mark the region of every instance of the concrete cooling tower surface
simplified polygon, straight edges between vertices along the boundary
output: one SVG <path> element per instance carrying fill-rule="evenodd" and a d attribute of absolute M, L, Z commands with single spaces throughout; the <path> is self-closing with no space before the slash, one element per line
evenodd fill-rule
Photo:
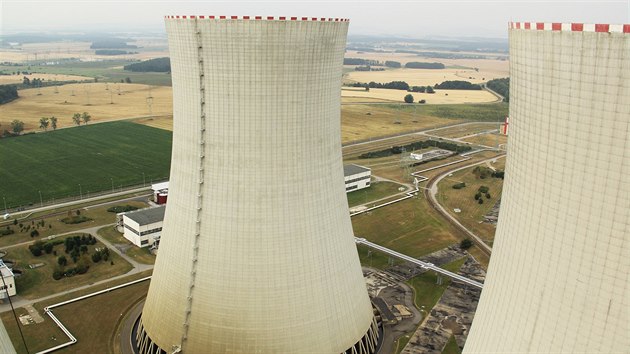
<path fill-rule="evenodd" d="M 630 25 L 605 25 L 533 23 L 511 23 L 510 28 L 510 131 L 504 190 L 495 241 L 485 284 L 464 352 L 469 353 L 628 353 L 630 349 L 630 293 Z"/>
<path fill-rule="evenodd" d="M 141 353 L 180 351 L 184 353 L 342 353 L 371 353 L 376 345 L 376 324 L 353 237 L 345 191 L 340 142 L 340 87 L 348 21 L 343 19 L 169 16 L 166 20 L 173 80 L 174 116 L 173 146 L 169 196 L 159 251 L 138 334 Z"/>

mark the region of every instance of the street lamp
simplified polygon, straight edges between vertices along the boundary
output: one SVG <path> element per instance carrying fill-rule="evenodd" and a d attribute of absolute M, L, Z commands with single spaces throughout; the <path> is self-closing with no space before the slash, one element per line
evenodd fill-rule
<path fill-rule="evenodd" d="M 81 184 L 78 184 L 80 189 L 80 198 L 82 201 L 82 189 Z"/>
<path fill-rule="evenodd" d="M 43 207 L 43 201 L 41 191 L 37 191 L 39 192 L 40 200 L 40 207 Z"/>
<path fill-rule="evenodd" d="M 3 197 L 5 212 L 5 214 L 8 214 L 6 200 L 4 196 Z"/>

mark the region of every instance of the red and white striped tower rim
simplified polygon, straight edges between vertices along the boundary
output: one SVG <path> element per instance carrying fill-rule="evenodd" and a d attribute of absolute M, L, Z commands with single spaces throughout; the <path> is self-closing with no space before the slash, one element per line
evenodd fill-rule
<path fill-rule="evenodd" d="M 574 32 L 595 32 L 618 33 L 630 34 L 630 24 L 596 24 L 574 23 L 559 23 L 537 22 L 508 22 L 508 29 L 517 30 L 553 31 Z"/>
<path fill-rule="evenodd" d="M 349 22 L 349 19 L 345 18 L 335 18 L 313 17 L 298 17 L 294 16 L 290 17 L 284 16 L 230 16 L 200 15 L 169 15 L 164 17 L 167 20 L 178 20 L 176 19 L 185 20 L 242 20 L 265 21 L 294 21 L 317 22 Z"/>

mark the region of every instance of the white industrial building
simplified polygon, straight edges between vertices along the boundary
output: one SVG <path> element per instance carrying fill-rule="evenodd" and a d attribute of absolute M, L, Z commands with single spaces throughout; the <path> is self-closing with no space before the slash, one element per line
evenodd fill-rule
<path fill-rule="evenodd" d="M 124 237 L 138 247 L 145 247 L 154 245 L 154 243 L 160 239 L 165 211 L 165 206 L 158 206 L 149 208 L 141 209 L 125 213 L 122 215 L 123 221 L 123 233 Z"/>
<path fill-rule="evenodd" d="M 510 23 L 510 61 L 509 144 L 500 214 L 487 275 L 464 351 L 470 353 L 629 353 L 630 346 L 630 25 L 538 23 Z"/>
<path fill-rule="evenodd" d="M 139 353 L 375 353 L 379 336 L 378 319 L 374 314 L 361 268 L 347 206 L 341 149 L 340 114 L 340 95 L 342 68 L 348 25 L 346 19 L 244 16 L 169 16 L 166 20 L 173 84 L 173 148 L 168 203 L 160 249 L 136 334 Z"/>
<path fill-rule="evenodd" d="M 7 299 L 7 295 L 12 296 L 16 295 L 16 290 L 14 274 L 10 268 L 4 263 L 2 259 L 0 259 L 0 272 L 3 278 L 0 282 L 0 300 Z"/>
<path fill-rule="evenodd" d="M 344 165 L 344 178 L 346 190 L 346 193 L 366 188 L 370 186 L 371 180 L 371 169 L 359 165 L 353 164 Z"/>

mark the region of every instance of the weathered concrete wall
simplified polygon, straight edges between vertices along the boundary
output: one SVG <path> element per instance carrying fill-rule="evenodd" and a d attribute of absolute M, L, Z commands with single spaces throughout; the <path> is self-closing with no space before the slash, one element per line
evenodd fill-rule
<path fill-rule="evenodd" d="M 505 183 L 497 232 L 487 277 L 469 337 L 464 349 L 465 353 L 549 352 L 582 353 L 627 353 L 630 346 L 629 310 L 630 306 L 630 137 L 630 35 L 630 26 L 556 25 L 546 24 L 538 31 L 536 24 L 521 24 L 510 29 L 510 131 Z"/>
<path fill-rule="evenodd" d="M 144 328 L 154 342 L 167 351 L 180 344 L 184 353 L 295 353 L 302 352 L 339 353 L 349 348 L 364 336 L 371 326 L 373 315 L 353 238 L 344 184 L 340 137 L 340 85 L 348 21 L 208 19 L 188 19 L 166 20 L 172 67 L 174 106 L 173 146 L 169 196 L 159 252 L 142 318 Z"/>

